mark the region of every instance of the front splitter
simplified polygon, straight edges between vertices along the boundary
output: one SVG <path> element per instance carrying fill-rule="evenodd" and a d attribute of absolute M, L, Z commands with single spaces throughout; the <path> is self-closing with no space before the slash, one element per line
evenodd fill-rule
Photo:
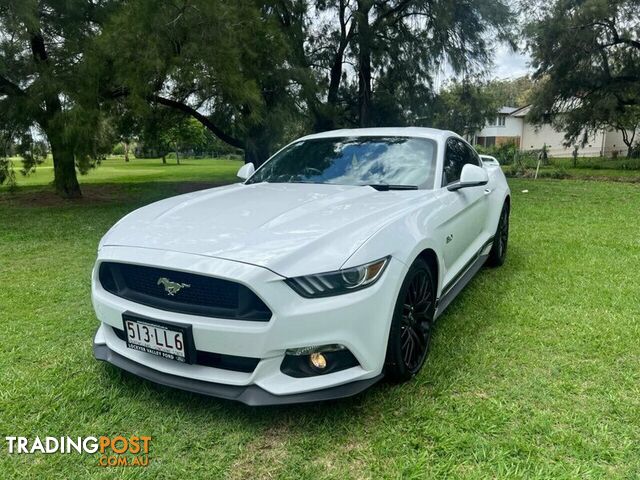
<path fill-rule="evenodd" d="M 325 389 L 301 393 L 285 395 L 275 395 L 256 385 L 242 386 L 236 386 L 202 381 L 160 372 L 131 360 L 113 351 L 105 344 L 94 343 L 93 348 L 95 358 L 106 362 L 135 375 L 158 384 L 204 395 L 240 402 L 250 406 L 260 406 L 298 404 L 325 401 L 350 397 L 360 393 L 379 381 L 384 376 L 381 374 L 370 379 L 361 380 Z"/>

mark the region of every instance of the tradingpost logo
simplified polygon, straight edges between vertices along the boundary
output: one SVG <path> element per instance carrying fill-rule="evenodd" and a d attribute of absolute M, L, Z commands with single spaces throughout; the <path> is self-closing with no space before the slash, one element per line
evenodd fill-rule
<path fill-rule="evenodd" d="M 37 436 L 32 438 L 17 436 L 6 436 L 6 451 L 11 455 L 36 455 L 71 454 L 75 453 L 84 454 L 99 454 L 97 464 L 101 467 L 126 466 L 147 466 L 149 462 L 149 452 L 151 440 L 151 436 L 134 436 L 126 437 L 121 435 L 111 437 L 107 436 L 68 437 L 70 436 L 55 437 L 47 436 L 43 438 Z"/>

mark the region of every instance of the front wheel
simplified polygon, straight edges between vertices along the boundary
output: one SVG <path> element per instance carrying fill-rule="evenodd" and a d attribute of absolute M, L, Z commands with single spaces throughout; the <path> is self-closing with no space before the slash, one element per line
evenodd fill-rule
<path fill-rule="evenodd" d="M 487 262 L 488 265 L 494 267 L 498 267 L 503 265 L 506 259 L 507 248 L 509 235 L 509 219 L 510 209 L 509 205 L 506 201 L 502 209 L 498 225 L 494 239 L 493 245 L 488 257 Z"/>
<path fill-rule="evenodd" d="M 418 373 L 425 361 L 428 354 L 433 327 L 433 320 L 435 312 L 435 281 L 430 267 L 423 259 L 418 258 L 411 266 L 402 284 L 395 308 L 388 341 L 385 363 L 385 377 L 394 382 L 403 382 L 408 380 Z"/>

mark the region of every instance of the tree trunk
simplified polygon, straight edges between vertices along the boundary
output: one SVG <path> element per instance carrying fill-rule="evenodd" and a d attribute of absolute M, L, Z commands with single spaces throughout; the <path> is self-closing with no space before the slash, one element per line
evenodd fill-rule
<path fill-rule="evenodd" d="M 178 149 L 178 145 L 176 143 L 175 149 L 176 159 L 177 165 L 180 165 L 180 161 Z"/>
<path fill-rule="evenodd" d="M 123 142 L 124 150 L 125 162 L 129 162 L 129 142 Z"/>
<path fill-rule="evenodd" d="M 162 163 L 164 164 L 168 163 L 166 161 L 166 154 L 162 154 Z"/>
<path fill-rule="evenodd" d="M 627 152 L 626 156 L 627 158 L 631 158 L 633 153 L 633 143 L 635 136 L 635 127 L 633 130 L 630 135 L 629 133 L 628 133 L 626 128 L 620 128 L 621 133 L 623 138 L 623 141 L 627 147 Z"/>
<path fill-rule="evenodd" d="M 339 98 L 338 94 L 342 76 L 344 57 L 344 50 L 346 46 L 341 45 L 336 52 L 330 69 L 328 95 L 326 104 L 317 104 L 315 98 L 310 98 L 308 102 L 312 116 L 314 120 L 313 129 L 316 133 L 329 130 L 336 128 L 336 108 L 338 104 Z"/>
<path fill-rule="evenodd" d="M 370 115 L 371 99 L 371 79 L 372 75 L 371 60 L 371 34 L 369 20 L 369 13 L 372 7 L 371 0 L 358 0 L 357 24 L 358 28 L 358 85 L 359 121 L 360 127 L 368 127 L 371 123 Z"/>
<path fill-rule="evenodd" d="M 54 168 L 54 184 L 57 194 L 67 199 L 82 198 L 82 193 L 77 178 L 73 148 L 66 142 L 57 135 L 53 135 L 47 134 L 51 146 Z"/>
<path fill-rule="evenodd" d="M 245 142 L 244 153 L 245 151 L 245 163 L 253 163 L 256 168 L 263 164 L 270 156 L 270 141 L 266 139 L 264 135 L 259 133 L 254 130 L 253 135 L 250 135 Z"/>

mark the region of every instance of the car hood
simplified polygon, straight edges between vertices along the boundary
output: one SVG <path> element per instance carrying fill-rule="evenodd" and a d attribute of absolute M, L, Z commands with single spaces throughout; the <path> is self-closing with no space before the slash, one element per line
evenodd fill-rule
<path fill-rule="evenodd" d="M 310 184 L 276 184 L 262 183 L 249 185 L 237 184 L 196 192 L 163 200 L 134 211 L 118 222 L 103 238 L 101 246 L 128 246 L 175 251 L 232 260 L 261 266 L 287 277 L 339 269 L 356 250 L 388 221 L 410 208 L 418 195 L 423 196 L 431 193 L 423 191 L 377 191 L 371 187 Z"/>

